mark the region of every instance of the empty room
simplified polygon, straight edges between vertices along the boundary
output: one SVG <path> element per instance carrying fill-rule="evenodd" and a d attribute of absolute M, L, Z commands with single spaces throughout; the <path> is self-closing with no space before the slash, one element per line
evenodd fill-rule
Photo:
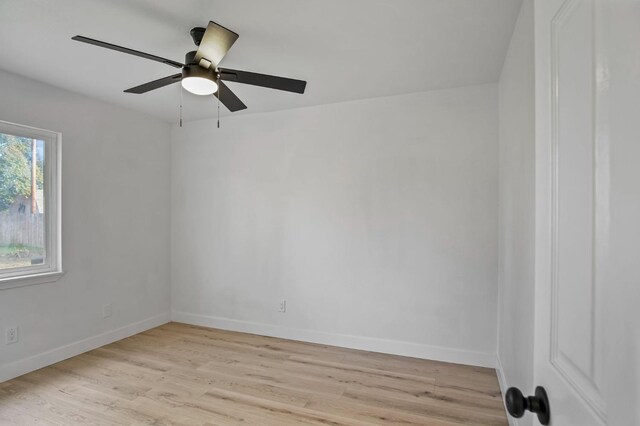
<path fill-rule="evenodd" d="M 640 426 L 640 0 L 0 0 L 0 425 L 198 425 Z"/>

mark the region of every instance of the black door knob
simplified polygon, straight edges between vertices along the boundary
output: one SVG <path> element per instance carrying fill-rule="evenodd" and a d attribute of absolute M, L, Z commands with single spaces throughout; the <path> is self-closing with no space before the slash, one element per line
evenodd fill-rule
<path fill-rule="evenodd" d="M 509 414 L 514 417 L 519 418 L 523 416 L 526 410 L 530 411 L 537 414 L 539 422 L 543 425 L 548 425 L 550 420 L 550 415 L 549 404 L 546 392 L 542 386 L 536 387 L 534 396 L 524 397 L 521 391 L 517 388 L 512 387 L 507 390 L 505 397 L 505 403 Z"/>

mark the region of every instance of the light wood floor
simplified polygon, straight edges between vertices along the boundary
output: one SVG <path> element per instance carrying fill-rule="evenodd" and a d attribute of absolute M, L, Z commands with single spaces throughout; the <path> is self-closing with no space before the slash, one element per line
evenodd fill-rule
<path fill-rule="evenodd" d="M 0 384 L 0 424 L 8 425 L 279 425 L 308 424 L 317 425 L 356 425 L 379 424 L 420 425 L 507 425 L 495 370 L 422 360 L 217 330 L 174 323 L 170 323 Z"/>

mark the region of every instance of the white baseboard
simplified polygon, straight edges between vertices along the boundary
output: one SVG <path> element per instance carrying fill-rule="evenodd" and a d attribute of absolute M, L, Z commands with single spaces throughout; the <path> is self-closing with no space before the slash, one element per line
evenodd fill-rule
<path fill-rule="evenodd" d="M 409 342 L 330 333 L 252 322 L 217 317 L 183 312 L 173 311 L 171 317 L 173 321 L 195 325 L 281 338 L 369 351 L 469 365 L 494 368 L 496 357 L 495 353 L 488 353 L 433 346 Z"/>
<path fill-rule="evenodd" d="M 63 346 L 20 360 L 4 365 L 0 366 L 0 383 L 69 358 L 147 330 L 161 325 L 170 321 L 171 317 L 170 313 L 165 313 L 109 331 Z"/>
<path fill-rule="evenodd" d="M 496 355 L 496 370 L 499 384 L 502 396 L 503 405 L 505 400 L 505 395 L 508 388 L 501 361 L 499 355 Z M 515 418 L 509 415 L 507 411 L 505 405 L 505 412 L 507 412 L 507 418 L 510 426 L 518 426 L 518 420 Z"/>

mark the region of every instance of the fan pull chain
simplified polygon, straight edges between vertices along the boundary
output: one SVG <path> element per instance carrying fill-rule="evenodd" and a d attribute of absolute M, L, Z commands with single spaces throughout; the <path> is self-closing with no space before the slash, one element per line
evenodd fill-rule
<path fill-rule="evenodd" d="M 180 95 L 180 107 L 179 126 L 182 127 L 183 125 L 183 93 L 184 89 L 181 84 Z"/>
<path fill-rule="evenodd" d="M 218 89 L 218 93 L 217 100 L 218 98 L 217 109 L 217 127 L 219 130 L 220 126 L 220 99 L 221 95 L 220 86 L 220 76 L 218 73 L 217 79 Z"/>

